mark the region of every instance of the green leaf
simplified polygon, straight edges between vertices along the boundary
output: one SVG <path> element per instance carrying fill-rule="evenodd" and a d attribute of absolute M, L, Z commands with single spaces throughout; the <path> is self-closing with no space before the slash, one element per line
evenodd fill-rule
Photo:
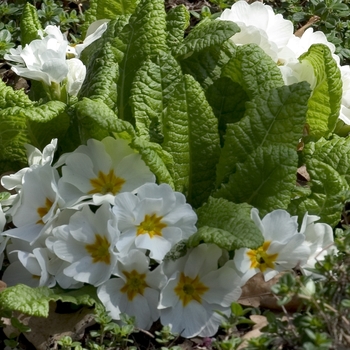
<path fill-rule="evenodd" d="M 64 302 L 70 302 L 75 304 L 93 306 L 96 300 L 95 294 L 95 288 L 91 286 L 86 286 L 74 291 L 66 292 L 60 289 L 55 290 L 44 287 L 32 288 L 26 285 L 20 284 L 7 288 L 0 293 L 0 309 L 7 310 L 17 311 L 28 315 L 42 317 L 47 317 L 49 313 L 49 302 L 60 300 Z"/>
<path fill-rule="evenodd" d="M 85 97 L 83 100 L 78 102 L 74 105 L 75 115 L 78 122 L 79 134 L 81 143 L 86 143 L 87 139 L 94 138 L 100 140 L 107 136 L 116 134 L 120 137 L 126 138 L 131 140 L 135 133 L 133 127 L 127 122 L 120 120 L 114 112 L 105 104 L 100 100 L 91 100 Z"/>
<path fill-rule="evenodd" d="M 145 60 L 149 57 L 157 55 L 162 51 L 167 51 L 166 40 L 167 40 L 164 2 L 161 0 L 141 0 L 134 13 L 130 18 L 129 23 L 124 27 L 119 36 L 122 43 L 118 41 L 120 50 L 124 53 L 124 58 L 120 65 L 120 75 L 118 83 L 118 115 L 120 119 L 126 120 L 134 124 L 134 119 L 131 112 L 131 108 L 129 101 L 131 86 L 137 71 Z"/>
<path fill-rule="evenodd" d="M 168 53 L 163 52 L 153 58 L 145 60 L 136 74 L 131 91 L 130 102 L 135 119 L 136 129 L 139 136 L 152 141 L 160 143 L 163 141 L 162 126 L 163 114 L 166 113 L 167 105 L 176 85 L 182 80 L 182 75 L 181 68 L 176 60 Z"/>
<path fill-rule="evenodd" d="M 32 5 L 28 2 L 26 2 L 23 10 L 20 22 L 21 44 L 24 49 L 26 44 L 29 44 L 32 40 L 40 38 L 37 31 L 42 30 L 42 27 L 38 17 L 37 11 L 36 7 Z"/>
<path fill-rule="evenodd" d="M 200 242 L 213 243 L 224 249 L 230 250 L 238 249 L 244 247 L 255 249 L 262 245 L 263 241 L 263 237 L 260 231 L 256 225 L 252 220 L 250 214 L 252 207 L 246 203 L 236 204 L 221 198 L 215 198 L 209 197 L 209 201 L 197 210 L 198 220 L 197 224 L 198 230 L 195 234 L 190 237 L 188 241 L 188 246 L 197 246 Z"/>
<path fill-rule="evenodd" d="M 343 202 L 341 192 L 349 189 L 349 186 L 344 178 L 334 169 L 329 165 L 322 162 L 316 159 L 311 159 L 306 162 L 307 171 L 310 175 L 311 180 L 310 184 L 312 192 L 308 197 L 302 197 L 292 201 L 288 209 L 289 212 L 298 215 L 301 220 L 306 212 L 310 215 L 315 215 L 320 216 L 320 222 L 327 223 L 333 227 L 339 223 L 343 206 Z"/>
<path fill-rule="evenodd" d="M 220 78 L 222 69 L 229 60 L 235 55 L 236 47 L 229 39 L 220 46 L 214 46 L 210 47 L 205 50 L 198 52 L 194 53 L 189 57 L 185 59 L 182 59 L 180 63 L 182 67 L 184 74 L 189 74 L 193 76 L 202 86 L 206 90 L 215 81 Z"/>
<path fill-rule="evenodd" d="M 109 19 L 113 20 L 120 16 L 129 15 L 134 12 L 139 0 L 89 0 L 89 9 L 84 12 L 85 17 L 85 21 L 82 27 L 82 32 L 85 34 L 90 24 L 97 20 L 104 19 Z"/>
<path fill-rule="evenodd" d="M 206 94 L 207 99 L 213 110 L 213 111 L 219 122 L 219 130 L 221 138 L 221 144 L 224 145 L 224 136 L 226 132 L 226 128 L 227 124 L 237 122 L 241 120 L 246 110 L 246 106 L 245 105 L 248 99 L 248 96 L 239 84 L 235 83 L 228 77 L 223 77 L 218 79 L 207 89 Z"/>
<path fill-rule="evenodd" d="M 59 101 L 49 101 L 49 102 L 40 106 L 23 109 L 21 115 L 25 116 L 27 120 L 27 129 L 31 141 L 29 143 L 34 145 L 42 149 L 51 142 L 52 138 L 61 138 L 65 133 L 69 127 L 70 121 L 66 111 L 66 104 Z"/>
<path fill-rule="evenodd" d="M 237 203 L 241 203 L 245 202 L 259 209 L 261 215 L 265 215 L 270 212 L 276 209 L 286 209 L 291 201 L 291 195 L 295 185 L 298 160 L 296 149 L 283 145 L 270 145 L 265 147 L 259 147 L 249 155 L 244 163 L 237 163 L 237 172 L 231 175 L 227 184 L 223 184 L 219 190 L 213 195 L 216 197 L 221 197 Z"/>
<path fill-rule="evenodd" d="M 303 54 L 299 59 L 301 61 L 307 60 L 313 67 L 316 78 L 316 84 L 308 104 L 307 122 L 309 126 L 309 134 L 312 139 L 316 140 L 323 136 L 327 137 L 335 128 L 338 118 L 341 104 L 342 92 L 342 85 L 341 74 L 336 62 L 333 58 L 330 50 L 326 45 L 320 44 L 316 44 L 311 46 L 307 53 Z"/>
<path fill-rule="evenodd" d="M 215 167 L 217 163 L 220 151 L 220 147 L 217 120 L 206 100 L 204 93 L 201 87 L 191 76 L 185 75 L 183 81 L 177 85 L 171 98 L 168 105 L 167 112 L 164 116 L 163 121 L 163 131 L 164 137 L 163 148 L 172 155 L 174 162 L 174 167 L 172 175 L 175 185 L 176 190 L 182 192 L 187 196 L 187 200 L 195 207 L 200 206 L 209 196 L 214 186 L 215 180 Z"/>
<path fill-rule="evenodd" d="M 180 60 L 186 58 L 190 56 L 194 53 L 204 51 L 209 48 L 215 46 L 220 46 L 227 40 L 235 34 L 240 31 L 238 25 L 231 21 L 215 20 L 206 19 L 202 21 L 193 28 L 180 45 L 176 46 L 173 46 L 172 52 L 175 57 Z"/>
<path fill-rule="evenodd" d="M 190 14 L 186 7 L 182 4 L 171 9 L 167 13 L 166 19 L 167 27 L 167 43 L 169 47 L 179 46 L 182 42 L 184 38 L 184 33 L 190 24 Z"/>
<path fill-rule="evenodd" d="M 142 158 L 151 171 L 156 176 L 158 184 L 162 183 L 166 183 L 170 185 L 173 189 L 175 188 L 174 183 L 169 170 L 173 168 L 174 164 L 172 156 L 162 148 L 159 144 L 150 142 L 139 138 L 135 138 L 132 142 L 130 146 L 135 149 L 140 153 Z"/>
<path fill-rule="evenodd" d="M 276 64 L 260 47 L 255 44 L 246 44 L 248 45 L 237 46 L 235 55 L 226 65 L 223 69 L 222 75 L 230 78 L 235 82 L 241 85 L 251 100 L 255 95 L 260 95 L 274 88 L 280 87 L 284 85 L 283 79 L 280 70 Z"/>
<path fill-rule="evenodd" d="M 220 160 L 217 169 L 217 185 L 227 180 L 230 175 L 235 172 L 237 162 L 242 163 L 256 148 L 272 145 L 284 145 L 296 149 L 300 138 L 301 138 L 307 110 L 307 105 L 310 94 L 309 84 L 305 82 L 295 84 L 291 85 L 269 90 L 254 98 L 251 102 L 247 102 L 245 115 L 239 122 L 227 125 L 225 139 L 225 143 L 221 153 Z"/>
<path fill-rule="evenodd" d="M 83 53 L 82 58 L 87 57 L 87 59 L 85 63 L 87 67 L 87 73 L 82 87 L 79 93 L 79 98 L 88 97 L 95 100 L 99 99 L 109 106 L 112 110 L 116 110 L 117 94 L 117 86 L 116 86 L 119 76 L 119 63 L 122 61 L 123 53 L 117 49 L 115 39 L 116 36 L 128 22 L 128 17 L 124 16 L 119 16 L 117 20 L 109 22 L 107 30 L 103 34 L 101 38 L 88 47 Z"/>
<path fill-rule="evenodd" d="M 303 151 L 305 159 L 315 159 L 331 166 L 335 170 L 342 176 L 346 179 L 347 182 L 350 186 L 350 137 L 343 138 L 333 135 L 333 138 L 329 140 L 325 140 L 324 138 L 319 139 L 316 143 L 312 142 L 306 144 Z"/>
<path fill-rule="evenodd" d="M 28 107 L 33 106 L 33 103 L 28 97 L 22 89 L 20 90 L 15 90 L 11 87 L 6 85 L 1 79 L 0 81 L 0 109 L 5 109 L 9 107 L 20 107 L 24 108 Z"/>

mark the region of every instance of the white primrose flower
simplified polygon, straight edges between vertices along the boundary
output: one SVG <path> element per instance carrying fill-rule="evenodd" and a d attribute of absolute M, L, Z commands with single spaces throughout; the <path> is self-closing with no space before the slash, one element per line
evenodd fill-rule
<path fill-rule="evenodd" d="M 13 286 L 20 283 L 25 284 L 31 287 L 37 287 L 46 286 L 50 288 L 56 284 L 55 278 L 48 273 L 47 266 L 48 265 L 50 252 L 45 248 L 35 248 L 32 252 L 22 251 L 12 251 L 18 253 L 18 260 L 11 263 L 6 269 L 2 278 L 5 283 L 9 286 Z"/>
<path fill-rule="evenodd" d="M 236 250 L 234 258 L 234 262 L 239 272 L 243 274 L 243 279 L 247 280 L 259 272 L 263 273 L 265 281 L 268 281 L 280 272 L 291 269 L 299 265 L 301 266 L 305 264 L 310 254 L 310 248 L 303 244 L 305 237 L 304 233 L 298 233 L 298 228 L 297 217 L 291 217 L 289 213 L 284 210 L 275 210 L 268 214 L 261 220 L 257 209 L 253 208 L 251 212 L 252 219 L 259 228 L 264 238 L 264 243 L 257 249 L 251 249 L 243 248 Z"/>
<path fill-rule="evenodd" d="M 306 275 L 314 275 L 310 270 L 315 267 L 316 262 L 324 260 L 325 256 L 329 254 L 334 254 L 338 251 L 334 243 L 333 231 L 332 227 L 327 224 L 323 223 L 314 223 L 321 218 L 320 217 L 306 213 L 303 219 L 302 225 L 300 231 L 302 233 L 306 236 L 303 245 L 308 247 L 310 250 L 310 254 L 308 259 L 306 263 L 300 266 L 302 272 Z"/>
<path fill-rule="evenodd" d="M 246 1 L 238 1 L 232 5 L 231 9 L 225 9 L 219 18 L 221 20 L 227 20 L 235 22 L 240 27 L 241 31 L 230 38 L 235 44 L 240 45 L 254 43 L 260 47 L 276 62 L 279 60 L 279 53 L 285 46 L 289 40 L 293 35 L 293 25 L 291 21 L 285 20 L 281 14 L 275 14 L 272 8 L 257 1 L 249 5 Z"/>
<path fill-rule="evenodd" d="M 140 155 L 134 152 L 125 140 L 107 137 L 101 141 L 91 139 L 87 141 L 87 145 L 81 145 L 73 152 L 65 155 L 59 160 L 58 164 L 66 163 L 62 168 L 62 177 L 59 183 L 59 190 L 63 197 L 68 202 L 67 206 L 75 205 L 85 199 L 92 198 L 94 204 L 98 205 L 105 201 L 113 204 L 115 195 L 121 192 L 133 191 L 146 182 L 155 182 L 155 177 L 143 161 Z"/>
<path fill-rule="evenodd" d="M 120 320 L 120 313 L 125 313 L 136 318 L 136 327 L 143 329 L 148 330 L 159 317 L 159 312 L 157 308 L 161 286 L 165 284 L 166 278 L 159 265 L 156 269 L 150 271 L 149 267 L 150 259 L 138 250 L 131 250 L 128 255 L 118 258 L 115 275 L 119 277 L 110 279 L 102 285 L 98 287 L 97 294 L 112 318 L 116 320 Z"/>
<path fill-rule="evenodd" d="M 11 68 L 16 74 L 29 79 L 38 80 L 43 82 L 49 86 L 53 83 L 59 83 L 67 76 L 68 68 L 66 61 L 66 54 L 68 43 L 68 41 L 63 38 L 62 33 L 59 37 L 56 30 L 52 30 L 52 33 L 40 39 L 33 40 L 23 48 L 20 46 L 16 49 L 10 49 L 10 53 L 3 56 L 6 60 L 18 63 L 18 65 L 13 65 Z M 47 30 L 51 31 L 52 27 Z"/>
<path fill-rule="evenodd" d="M 82 61 L 77 58 L 73 58 L 68 60 L 67 61 L 68 68 L 67 83 L 67 90 L 68 94 L 72 96 L 76 96 L 80 90 L 85 79 L 86 73 L 86 67 L 83 63 Z"/>
<path fill-rule="evenodd" d="M 177 242 L 188 238 L 197 231 L 195 224 L 197 220 L 197 216 L 189 204 L 187 204 L 185 196 L 181 193 L 173 191 L 169 185 L 165 184 L 158 185 L 150 183 L 147 183 L 138 188 L 137 195 L 128 192 L 119 194 L 115 198 L 115 205 L 113 210 L 118 217 L 118 227 L 121 233 L 120 239 L 117 243 L 118 250 L 123 254 L 127 254 L 130 249 L 136 248 L 150 251 L 150 257 L 160 263 L 164 257 Z"/>
<path fill-rule="evenodd" d="M 68 51 L 68 53 L 73 55 L 78 58 L 79 58 L 83 50 L 92 43 L 101 37 L 102 35 L 106 30 L 108 25 L 109 19 L 102 19 L 94 22 L 90 25 L 87 31 L 86 36 L 82 44 L 72 45 L 74 46 L 69 46 Z"/>
<path fill-rule="evenodd" d="M 341 75 L 343 86 L 343 90 L 341 108 L 339 117 L 345 124 L 350 125 L 350 65 L 340 66 Z"/>
<path fill-rule="evenodd" d="M 14 224 L 17 228 L 5 231 L 7 236 L 24 240 L 32 243 L 40 238 L 45 239 L 46 232 L 50 232 L 54 221 L 56 220 L 64 203 L 58 192 L 57 185 L 59 175 L 57 170 L 51 167 L 47 162 L 44 166 L 32 168 L 24 174 L 22 187 L 19 196 L 19 204 L 17 209 L 13 215 L 12 220 Z"/>
<path fill-rule="evenodd" d="M 53 229 L 53 238 L 50 238 L 50 247 L 59 258 L 70 264 L 62 270 L 66 276 L 71 277 L 78 281 L 91 284 L 97 286 L 107 281 L 110 277 L 115 267 L 117 260 L 115 245 L 119 237 L 119 232 L 117 229 L 116 218 L 111 211 L 109 203 L 104 203 L 99 207 L 95 213 L 90 210 L 89 206 L 84 206 L 81 211 L 78 211 L 69 218 L 69 224 L 58 226 Z"/>
<path fill-rule="evenodd" d="M 193 249 L 183 257 L 175 261 L 167 261 L 163 263 L 165 276 L 168 276 L 168 281 L 161 291 L 159 304 L 160 314 L 160 318 L 162 325 L 169 325 L 173 333 L 178 333 L 182 336 L 188 338 L 196 336 L 207 337 L 213 336 L 217 331 L 224 318 L 216 312 L 217 310 L 229 316 L 231 303 L 240 297 L 242 281 L 236 270 L 227 264 L 218 269 L 218 261 L 222 254 L 222 250 L 217 246 L 213 244 L 202 244 Z"/>

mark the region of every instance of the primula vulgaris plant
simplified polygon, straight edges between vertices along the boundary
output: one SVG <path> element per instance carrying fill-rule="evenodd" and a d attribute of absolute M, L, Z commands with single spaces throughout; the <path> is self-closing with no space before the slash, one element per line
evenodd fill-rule
<path fill-rule="evenodd" d="M 343 93 L 341 71 L 328 43 L 309 40 L 304 52 L 294 52 L 290 41 L 297 41 L 289 24 L 261 3 L 235 5 L 218 20 L 204 19 L 184 37 L 190 15 L 183 5 L 165 13 L 163 0 L 129 1 L 126 7 L 116 0 L 112 3 L 105 1 L 92 1 L 86 16 L 88 25 L 97 20 L 97 30 L 80 45 L 72 48 L 56 27 L 39 28 L 35 10 L 28 4 L 24 8 L 23 27 L 28 28 L 21 48 L 14 49 L 8 56 L 18 73 L 32 79 L 30 97 L 0 83 L 0 121 L 3 131 L 0 147 L 0 172 L 15 172 L 2 178 L 3 186 L 14 193 L 2 202 L 5 215 L 17 227 L 4 231 L 1 248 L 6 250 L 9 263 L 3 278 L 11 287 L 0 293 L 0 307 L 46 317 L 50 299 L 90 305 L 99 300 L 117 321 L 123 312 L 135 317 L 137 327 L 148 328 L 160 317 L 161 322 L 187 337 L 214 335 L 248 278 L 261 271 L 267 281 L 281 271 L 300 266 L 304 273 L 327 252 L 333 251 L 332 227 L 339 223 L 349 181 L 347 156 L 350 143 L 346 135 L 346 119 L 339 120 Z M 86 68 L 85 78 L 80 77 L 78 66 L 72 65 L 72 78 L 67 77 L 70 64 L 77 56 Z M 246 23 L 244 15 L 248 10 L 259 17 L 257 23 Z M 306 181 L 295 181 L 302 165 Z M 257 43 L 243 42 L 244 37 L 261 38 Z M 64 68 L 51 70 L 56 61 Z"/>

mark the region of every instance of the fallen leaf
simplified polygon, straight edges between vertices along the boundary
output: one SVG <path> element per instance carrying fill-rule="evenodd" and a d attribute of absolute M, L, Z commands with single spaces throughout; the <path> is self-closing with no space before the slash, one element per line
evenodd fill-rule
<path fill-rule="evenodd" d="M 244 340 L 237 349 L 238 350 L 244 349 L 248 344 L 247 340 L 259 337 L 262 333 L 260 330 L 268 324 L 267 318 L 265 316 L 259 315 L 251 315 L 250 318 L 255 324 L 252 329 L 252 330 L 243 335 L 242 338 Z"/>

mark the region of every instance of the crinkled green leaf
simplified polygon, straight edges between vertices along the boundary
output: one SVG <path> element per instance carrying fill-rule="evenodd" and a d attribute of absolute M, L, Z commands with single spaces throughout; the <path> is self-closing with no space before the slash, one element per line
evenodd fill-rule
<path fill-rule="evenodd" d="M 31 140 L 30 143 L 42 149 L 49 143 L 50 143 L 52 138 L 61 138 L 65 133 L 69 127 L 70 121 L 66 111 L 66 104 L 59 101 L 50 101 L 45 104 L 37 107 L 26 108 L 22 110 L 22 115 L 27 118 L 27 125 L 29 136 Z"/>
<path fill-rule="evenodd" d="M 79 134 L 81 142 L 85 143 L 88 139 L 93 138 L 100 140 L 109 135 L 114 134 L 124 135 L 124 137 L 130 139 L 136 134 L 131 124 L 125 121 L 120 120 L 114 112 L 105 104 L 100 100 L 91 100 L 85 97 L 83 100 L 78 102 L 74 105 L 76 118 L 78 122 Z"/>
<path fill-rule="evenodd" d="M 236 172 L 231 175 L 227 184 L 223 184 L 219 190 L 213 196 L 225 198 L 236 203 L 247 203 L 259 209 L 262 216 L 276 209 L 286 209 L 291 201 L 291 194 L 295 186 L 298 158 L 296 150 L 290 147 L 283 145 L 270 145 L 263 147 L 259 147 L 249 155 L 244 163 L 238 163 Z"/>
<path fill-rule="evenodd" d="M 145 60 L 150 56 L 154 56 L 158 54 L 162 51 L 167 51 L 167 47 L 166 42 L 167 38 L 166 29 L 166 16 L 163 0 L 141 0 L 135 11 L 131 17 L 128 24 L 123 29 L 119 36 L 122 42 L 119 42 L 119 49 L 124 52 L 124 56 L 123 60 L 120 64 L 120 76 L 118 82 L 118 114 L 119 118 L 126 120 L 134 124 L 134 119 L 131 112 L 131 107 L 129 102 L 131 86 L 137 71 Z"/>
<path fill-rule="evenodd" d="M 197 52 L 195 52 L 190 56 L 180 61 L 184 74 L 190 74 L 201 84 L 204 89 L 206 89 L 216 80 L 221 77 L 221 71 L 224 66 L 230 59 L 235 54 L 236 46 L 230 41 L 226 41 L 221 45 L 213 46 L 209 47 L 204 50 Z"/>
<path fill-rule="evenodd" d="M 297 214 L 301 219 L 306 212 L 310 215 L 316 215 L 320 216 L 320 222 L 327 223 L 332 226 L 339 224 L 343 207 L 343 200 L 341 195 L 342 191 L 348 190 L 349 186 L 344 178 L 331 166 L 316 159 L 311 159 L 306 162 L 307 171 L 310 175 L 311 180 L 310 184 L 312 193 L 307 197 L 302 197 L 292 201 L 288 209 L 290 213 Z"/>
<path fill-rule="evenodd" d="M 226 131 L 226 125 L 229 123 L 235 123 L 242 119 L 246 109 L 245 104 L 248 99 L 248 96 L 239 84 L 235 83 L 228 77 L 223 77 L 218 79 L 207 89 L 206 94 L 207 99 L 213 110 L 213 111 L 219 122 L 219 129 L 222 145 L 224 144 L 223 137 Z"/>
<path fill-rule="evenodd" d="M 175 57 L 179 59 L 183 59 L 190 56 L 194 53 L 203 51 L 211 47 L 216 46 L 220 46 L 227 40 L 235 34 L 240 31 L 238 25 L 231 21 L 227 21 L 206 19 L 202 21 L 197 25 L 193 28 L 180 45 L 172 47 L 172 52 Z"/>
<path fill-rule="evenodd" d="M 307 143 L 303 151 L 305 158 L 309 160 L 313 158 L 329 165 L 335 170 L 342 176 L 346 179 L 347 182 L 350 186 L 350 137 L 345 138 L 334 135 L 332 139 L 328 140 L 323 138 L 319 139 L 316 143 L 313 142 Z"/>
<path fill-rule="evenodd" d="M 179 5 L 169 10 L 166 17 L 167 25 L 167 43 L 169 47 L 179 46 L 182 42 L 184 38 L 184 33 L 190 24 L 190 13 L 184 5 Z"/>
<path fill-rule="evenodd" d="M 142 158 L 147 165 L 150 169 L 155 175 L 157 179 L 157 183 L 165 183 L 169 184 L 174 189 L 174 182 L 168 169 L 173 169 L 174 164 L 172 156 L 162 148 L 159 144 L 155 143 L 139 138 L 135 138 L 132 142 L 130 146 L 135 149 L 141 154 Z"/>
<path fill-rule="evenodd" d="M 97 20 L 104 19 L 109 19 L 114 20 L 117 16 L 129 15 L 134 12 L 139 0 L 89 0 L 89 9 L 84 12 L 85 19 L 84 23 L 82 27 L 82 32 L 85 34 L 90 24 Z"/>
<path fill-rule="evenodd" d="M 36 7 L 32 5 L 27 1 L 24 6 L 21 18 L 20 24 L 21 44 L 24 49 L 26 44 L 29 44 L 32 40 L 40 38 L 37 31 L 42 30 L 42 27 L 38 17 L 37 11 Z"/>
<path fill-rule="evenodd" d="M 29 107 L 33 105 L 33 103 L 28 97 L 22 89 L 20 90 L 15 90 L 11 87 L 6 85 L 1 79 L 0 82 L 0 109 L 4 109 L 10 107 L 15 107 L 15 106 L 24 108 Z"/>
<path fill-rule="evenodd" d="M 0 172 L 11 171 L 16 171 L 27 165 L 27 159 L 24 144 L 28 143 L 40 148 L 42 148 L 48 144 L 53 137 L 61 137 L 65 132 L 68 127 L 69 122 L 68 117 L 65 113 L 66 105 L 58 101 L 51 101 L 46 104 L 37 107 L 35 106 L 25 108 L 15 107 L 10 107 L 0 111 Z"/>
<path fill-rule="evenodd" d="M 169 102 L 167 112 L 164 116 L 163 121 L 163 131 L 164 137 L 163 148 L 172 155 L 174 162 L 174 168 L 172 176 L 174 180 L 176 190 L 185 193 L 189 202 L 196 207 L 201 205 L 209 196 L 214 186 L 215 180 L 215 167 L 217 163 L 220 151 L 220 146 L 217 120 L 211 108 L 207 102 L 203 91 L 199 84 L 194 80 L 192 76 L 185 75 L 183 81 L 177 85 Z"/>
<path fill-rule="evenodd" d="M 330 50 L 326 45 L 320 44 L 316 44 L 311 46 L 307 53 L 303 54 L 299 59 L 301 61 L 307 60 L 313 67 L 316 78 L 316 85 L 308 104 L 307 122 L 309 126 L 309 134 L 312 139 L 318 139 L 323 136 L 327 137 L 335 128 L 338 118 L 341 104 L 342 92 L 342 85 L 341 74 L 336 62 L 333 58 Z"/>
<path fill-rule="evenodd" d="M 224 249 L 231 250 L 247 247 L 252 249 L 257 248 L 263 244 L 263 237 L 259 229 L 251 218 L 251 213 L 252 206 L 246 203 L 236 204 L 222 198 L 214 198 L 210 197 L 207 203 L 197 210 L 198 220 L 197 224 L 198 230 L 195 234 L 190 237 L 188 241 L 188 246 L 195 246 L 202 242 L 209 243 L 213 243 Z"/>
<path fill-rule="evenodd" d="M 123 54 L 120 50 L 116 48 L 116 36 L 128 22 L 128 17 L 124 16 L 119 16 L 117 20 L 109 22 L 107 29 L 99 40 L 95 42 L 88 48 L 88 52 L 83 51 L 83 58 L 87 56 L 87 60 L 85 63 L 87 67 L 87 74 L 82 87 L 79 93 L 79 97 L 88 97 L 95 100 L 99 99 L 109 106 L 112 110 L 116 110 L 117 96 L 117 86 L 116 86 L 119 76 L 119 64 L 122 60 Z"/>
<path fill-rule="evenodd" d="M 248 45 L 237 46 L 235 55 L 226 65 L 223 69 L 222 75 L 230 78 L 235 82 L 240 84 L 246 92 L 250 99 L 257 95 L 262 94 L 271 89 L 280 87 L 284 85 L 283 79 L 280 70 L 276 64 L 260 47 L 255 44 L 246 44 Z"/>
<path fill-rule="evenodd" d="M 181 68 L 176 60 L 168 53 L 163 52 L 153 58 L 145 61 L 137 72 L 132 87 L 130 101 L 135 119 L 135 124 L 138 135 L 148 140 L 160 143 L 163 141 L 162 126 L 163 114 L 166 113 L 168 102 L 175 87 L 182 79 L 182 75 Z"/>
<path fill-rule="evenodd" d="M 289 85 L 267 91 L 256 97 L 251 101 L 246 103 L 246 110 L 245 115 L 239 122 L 227 125 L 225 140 L 225 144 L 222 150 L 219 163 L 217 169 L 217 185 L 227 180 L 230 174 L 234 173 L 238 162 L 244 162 L 248 155 L 260 146 L 277 145 L 285 145 L 296 149 L 300 138 L 301 138 L 307 110 L 307 105 L 310 94 L 309 84 L 305 82 Z"/>
<path fill-rule="evenodd" d="M 64 302 L 70 302 L 79 305 L 85 305 L 92 306 L 96 303 L 95 294 L 95 288 L 91 286 L 85 286 L 76 291 L 67 292 L 57 289 L 56 292 L 52 289 L 45 287 L 32 288 L 26 285 L 20 284 L 7 288 L 0 293 L 0 309 L 7 310 L 17 311 L 28 315 L 42 317 L 47 317 L 49 313 L 49 302 L 60 300 Z"/>

